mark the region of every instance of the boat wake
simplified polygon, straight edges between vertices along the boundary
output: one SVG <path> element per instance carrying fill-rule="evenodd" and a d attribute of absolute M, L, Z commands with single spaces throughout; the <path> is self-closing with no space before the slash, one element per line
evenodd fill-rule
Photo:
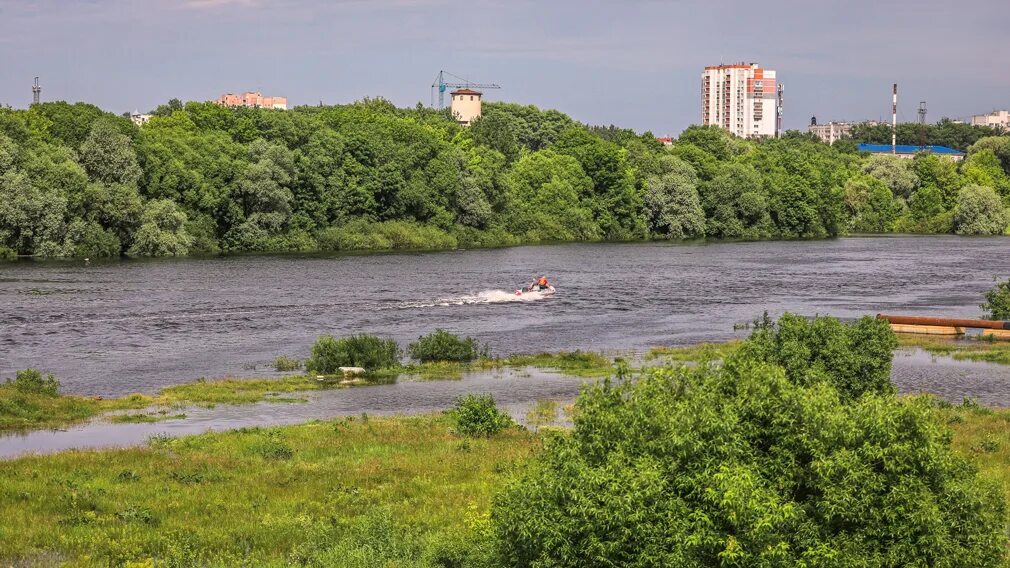
<path fill-rule="evenodd" d="M 423 300 L 403 302 L 397 306 L 402 309 L 454 306 L 519 302 L 528 302 L 540 300 L 550 297 L 551 294 L 537 291 L 527 292 L 517 295 L 514 291 L 498 290 L 487 290 L 474 294 L 430 300 Z"/>

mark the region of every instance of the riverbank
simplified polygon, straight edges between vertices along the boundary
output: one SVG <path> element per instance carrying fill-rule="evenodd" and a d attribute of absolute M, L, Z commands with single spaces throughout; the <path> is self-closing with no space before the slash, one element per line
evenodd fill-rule
<path fill-rule="evenodd" d="M 62 564 L 66 566 L 119 565 L 150 566 L 153 558 L 175 565 L 192 564 L 282 566 L 292 562 L 316 565 L 366 566 L 388 561 L 400 566 L 429 566 L 437 558 L 459 558 L 475 535 L 487 530 L 491 498 L 501 483 L 540 447 L 545 436 L 514 428 L 486 439 L 458 437 L 444 414 L 411 417 L 355 417 L 274 428 L 253 428 L 174 439 L 153 438 L 149 447 L 120 450 L 66 452 L 49 456 L 31 456 L 0 463 L 0 564 Z M 941 405 L 934 411 L 937 422 L 951 428 L 954 449 L 1010 495 L 1010 412 L 972 406 Z"/>
<path fill-rule="evenodd" d="M 6 480 L 0 490 L 0 563 L 63 564 L 70 566 L 118 565 L 155 558 L 173 565 L 207 564 L 277 566 L 291 562 L 325 564 L 327 558 L 345 566 L 429 556 L 454 544 L 486 520 L 493 486 L 542 443 L 536 435 L 514 428 L 486 440 L 455 437 L 444 415 L 403 418 L 354 418 L 267 429 L 255 428 L 176 439 L 153 439 L 150 447 L 116 451 L 78 452 L 0 462 L 0 476 Z"/>

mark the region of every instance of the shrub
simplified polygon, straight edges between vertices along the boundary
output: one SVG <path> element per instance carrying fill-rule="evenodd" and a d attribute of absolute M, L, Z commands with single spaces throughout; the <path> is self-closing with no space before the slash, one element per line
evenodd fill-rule
<path fill-rule="evenodd" d="M 988 319 L 999 320 L 1010 320 L 1010 279 L 1005 282 L 999 282 L 991 289 L 984 294 L 985 302 L 978 306 L 984 311 L 984 317 Z"/>
<path fill-rule="evenodd" d="M 328 335 L 320 336 L 313 346 L 310 359 L 305 363 L 306 369 L 311 372 L 330 374 L 338 372 L 339 367 L 362 367 L 369 371 L 391 368 L 399 365 L 401 352 L 395 340 L 362 334 L 338 339 Z"/>
<path fill-rule="evenodd" d="M 12 380 L 8 379 L 7 384 L 15 389 L 19 392 L 30 394 L 35 394 L 55 397 L 59 395 L 60 385 L 59 381 L 51 374 L 44 376 L 36 369 L 31 368 L 16 372 L 16 377 Z"/>
<path fill-rule="evenodd" d="M 755 330 L 736 356 L 727 359 L 727 364 L 732 365 L 735 360 L 755 359 L 781 366 L 790 380 L 798 384 L 807 385 L 823 380 L 832 384 L 845 399 L 855 399 L 867 392 L 882 394 L 893 392 L 890 376 L 893 351 L 897 346 L 897 340 L 887 321 L 866 317 L 850 324 L 843 324 L 834 318 L 817 317 L 812 320 L 786 312 L 775 324 L 765 315 L 764 320 L 755 323 Z"/>
<path fill-rule="evenodd" d="M 419 337 L 418 341 L 410 344 L 407 351 L 411 357 L 422 362 L 469 362 L 480 357 L 488 357 L 490 353 L 487 345 L 481 345 L 475 338 L 468 337 L 464 339 L 443 329 L 438 329 L 433 333 Z"/>
<path fill-rule="evenodd" d="M 453 407 L 449 412 L 455 426 L 455 432 L 461 435 L 476 437 L 487 437 L 498 433 L 514 424 L 510 416 L 497 408 L 493 396 L 489 394 L 469 394 L 464 396 L 457 398 Z"/>
<path fill-rule="evenodd" d="M 302 364 L 298 359 L 287 357 L 282 355 L 276 358 L 273 364 L 274 369 L 279 372 L 285 372 L 297 370 L 301 368 Z"/>
<path fill-rule="evenodd" d="M 1004 526 L 1006 507 L 1000 491 L 951 450 L 947 429 L 939 423 L 928 399 L 869 394 L 847 404 L 830 382 L 796 383 L 777 366 L 752 357 L 732 365 L 653 369 L 637 379 L 590 385 L 577 398 L 573 431 L 547 437 L 544 450 L 493 500 L 492 523 L 502 566 L 572 566 L 623 566 L 901 566 L 913 559 L 927 566 L 999 567 L 1006 554 Z"/>

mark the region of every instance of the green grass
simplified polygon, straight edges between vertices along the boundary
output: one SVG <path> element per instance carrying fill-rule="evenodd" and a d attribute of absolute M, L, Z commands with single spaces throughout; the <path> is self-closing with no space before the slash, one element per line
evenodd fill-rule
<path fill-rule="evenodd" d="M 187 415 L 182 413 L 176 414 L 169 414 L 169 411 L 162 411 L 147 413 L 137 413 L 119 414 L 113 415 L 108 418 L 109 422 L 116 423 L 155 423 L 167 420 L 172 420 L 185 419 Z"/>
<path fill-rule="evenodd" d="M 103 413 L 118 410 L 140 409 L 150 405 L 152 398 L 141 395 L 135 395 L 109 400 L 96 397 L 87 397 L 72 395 L 51 396 L 43 394 L 23 392 L 8 384 L 0 384 L 0 431 L 20 431 L 43 428 L 56 428 L 87 420 Z"/>
<path fill-rule="evenodd" d="M 270 429 L 255 428 L 175 439 L 156 439 L 150 448 L 97 451 L 78 451 L 0 461 L 0 565 L 23 564 L 85 566 L 157 561 L 155 565 L 283 565 L 315 559 L 320 565 L 362 565 L 385 558 L 400 558 L 400 562 L 381 562 L 377 565 L 407 566 L 403 559 L 422 558 L 433 545 L 463 539 L 475 525 L 485 524 L 493 488 L 540 444 L 533 434 L 514 428 L 486 439 L 461 439 L 451 434 L 446 416 L 349 419 Z"/>
<path fill-rule="evenodd" d="M 897 334 L 900 347 L 921 349 L 935 356 L 944 356 L 959 360 L 988 362 L 1006 365 L 1010 365 L 1010 342 L 1004 342 L 973 338 L 961 338 L 957 339 L 923 335 L 909 334 Z"/>
<path fill-rule="evenodd" d="M 138 410 L 157 407 L 172 408 L 186 405 L 213 406 L 219 404 L 247 404 L 268 400 L 272 402 L 302 402 L 305 398 L 277 396 L 282 394 L 330 388 L 341 385 L 335 379 L 329 378 L 321 381 L 313 377 L 293 376 L 280 379 L 256 379 L 250 380 L 228 379 L 213 381 L 200 380 L 196 382 L 168 387 L 153 396 L 137 394 L 111 399 L 73 395 L 50 396 L 43 394 L 22 392 L 6 384 L 0 384 L 0 431 L 19 431 L 70 426 L 116 410 Z M 113 421 L 122 421 L 126 419 L 118 418 Z"/>
<path fill-rule="evenodd" d="M 968 458 L 979 470 L 981 474 L 999 484 L 1006 498 L 1010 501 L 1010 409 L 995 409 L 968 404 L 952 406 L 945 405 L 937 411 L 942 420 L 950 426 L 953 434 L 952 445 L 956 452 Z"/>
<path fill-rule="evenodd" d="M 696 345 L 675 347 L 654 347 L 648 351 L 645 357 L 647 360 L 662 359 L 669 362 L 688 362 L 708 360 L 720 360 L 732 354 L 744 343 L 740 339 L 719 343 L 701 343 Z"/>
<path fill-rule="evenodd" d="M 531 367 L 556 371 L 562 374 L 579 377 L 603 377 L 612 374 L 615 366 L 614 361 L 601 354 L 592 352 L 576 350 L 571 352 L 547 353 L 541 353 L 529 355 L 513 355 L 500 360 L 501 366 L 514 367 Z"/>

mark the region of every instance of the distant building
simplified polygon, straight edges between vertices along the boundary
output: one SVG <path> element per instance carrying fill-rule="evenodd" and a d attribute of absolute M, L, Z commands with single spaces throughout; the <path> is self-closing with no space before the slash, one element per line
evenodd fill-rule
<path fill-rule="evenodd" d="M 891 144 L 867 144 L 858 144 L 858 150 L 861 152 L 866 152 L 877 155 L 891 155 L 899 158 L 910 159 L 920 152 L 925 152 L 959 161 L 964 159 L 965 154 L 955 149 L 943 146 L 929 145 L 931 146 L 905 145 L 898 145 L 893 148 L 893 153 Z"/>
<path fill-rule="evenodd" d="M 970 122 L 972 126 L 985 126 L 993 128 L 1003 132 L 1010 131 L 1010 111 L 1004 110 L 999 110 L 988 114 L 980 115 L 973 115 Z"/>
<path fill-rule="evenodd" d="M 287 97 L 265 97 L 259 92 L 253 92 L 249 91 L 239 95 L 228 93 L 223 95 L 217 99 L 217 103 L 224 106 L 235 107 L 243 107 L 266 108 L 282 110 L 287 110 Z"/>
<path fill-rule="evenodd" d="M 657 137 L 656 140 L 665 146 L 671 146 L 673 143 L 673 138 L 668 136 L 666 137 Z"/>
<path fill-rule="evenodd" d="M 462 126 L 468 126 L 475 120 L 481 116 L 482 110 L 482 105 L 481 101 L 482 93 L 478 91 L 466 88 L 462 88 L 451 92 L 451 113 Z"/>
<path fill-rule="evenodd" d="M 778 135 L 778 121 L 780 110 L 778 94 L 780 90 L 775 71 L 761 68 L 757 63 L 707 66 L 702 75 L 702 124 L 720 127 L 738 136 L 745 138 L 774 137 Z"/>
<path fill-rule="evenodd" d="M 851 136 L 853 123 L 832 121 L 824 124 L 817 124 L 816 117 L 812 117 L 810 126 L 808 128 L 808 132 L 817 136 L 824 142 L 829 144 L 829 145 L 842 138 Z"/>
<path fill-rule="evenodd" d="M 149 114 L 142 114 L 138 111 L 135 110 L 130 116 L 131 121 L 138 127 L 142 126 L 148 122 L 153 116 Z"/>

